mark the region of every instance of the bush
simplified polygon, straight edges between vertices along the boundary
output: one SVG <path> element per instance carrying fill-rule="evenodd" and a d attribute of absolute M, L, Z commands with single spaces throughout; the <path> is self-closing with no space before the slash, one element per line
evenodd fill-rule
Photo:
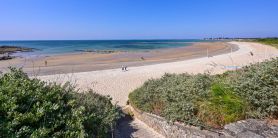
<path fill-rule="evenodd" d="M 278 58 L 267 62 L 258 63 L 244 68 L 236 72 L 229 72 L 228 75 L 229 76 L 227 82 L 234 91 L 238 95 L 246 99 L 249 103 L 250 109 L 247 113 L 248 116 L 254 118 L 260 118 L 271 117 L 278 118 Z"/>
<path fill-rule="evenodd" d="M 278 38 L 265 38 L 261 39 L 257 39 L 254 41 L 261 43 L 273 46 L 277 48 L 278 48 Z"/>
<path fill-rule="evenodd" d="M 129 96 L 130 101 L 132 105 L 147 112 L 149 112 L 166 117 L 168 120 L 175 121 L 184 121 L 195 122 L 199 120 L 196 117 L 197 111 L 197 107 L 195 103 L 204 98 L 208 96 L 210 83 L 211 85 L 211 80 L 207 74 L 202 75 L 202 74 L 195 75 L 183 74 L 179 75 L 173 74 L 165 74 L 161 79 L 151 80 L 147 82 L 140 88 L 131 93 Z"/>
<path fill-rule="evenodd" d="M 200 74 L 196 75 L 182 74 L 178 75 L 174 74 L 166 74 L 161 79 L 151 80 L 148 81 L 141 87 L 132 92 L 129 96 L 130 102 L 133 106 L 142 110 L 148 112 L 162 116 L 171 121 L 177 121 L 197 125 L 204 125 L 214 127 L 223 127 L 225 124 L 243 119 L 252 118 L 278 118 L 278 58 L 261 63 L 258 63 L 241 69 L 236 71 L 229 71 L 223 74 L 218 75 Z"/>
<path fill-rule="evenodd" d="M 118 116 L 116 109 L 110 102 L 111 99 L 92 93 L 91 91 L 87 94 L 78 94 L 75 90 L 73 86 L 68 83 L 62 86 L 54 83 L 48 84 L 37 79 L 31 79 L 21 70 L 11 68 L 10 72 L 0 76 L 0 137 L 102 137 L 107 136 L 112 124 L 114 123 Z M 86 101 L 80 101 L 84 96 L 88 97 Z M 88 100 L 93 100 L 90 104 Z M 104 111 L 100 110 L 104 109 Z"/>
<path fill-rule="evenodd" d="M 108 135 L 111 130 L 112 125 L 120 118 L 119 113 L 117 108 L 113 105 L 111 103 L 112 98 L 106 96 L 102 96 L 93 92 L 92 90 L 91 90 L 86 93 L 76 93 L 78 106 L 79 105 L 85 107 L 84 117 L 85 117 L 83 124 L 86 131 L 89 135 L 90 136 L 99 136 L 103 137 Z"/>
<path fill-rule="evenodd" d="M 198 117 L 202 122 L 206 122 L 209 126 L 218 127 L 220 127 L 226 124 L 239 120 L 244 119 L 247 106 L 247 103 L 240 97 L 235 94 L 232 90 L 221 83 L 216 83 L 211 86 L 211 94 L 208 99 L 201 102 L 200 102 L 199 106 L 199 110 Z"/>

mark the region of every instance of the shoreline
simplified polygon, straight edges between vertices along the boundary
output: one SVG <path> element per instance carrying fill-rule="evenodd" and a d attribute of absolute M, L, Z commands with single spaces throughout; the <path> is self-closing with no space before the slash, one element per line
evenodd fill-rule
<path fill-rule="evenodd" d="M 229 42 L 230 44 L 237 45 L 239 49 L 231 53 L 222 54 L 214 56 L 209 58 L 205 57 L 179 61 L 134 67 L 130 67 L 128 71 L 124 72 L 120 71 L 120 69 L 110 69 L 104 70 L 73 73 L 50 75 L 38 76 L 38 78 L 48 82 L 53 82 L 61 83 L 70 82 L 76 85 L 78 89 L 82 90 L 91 89 L 100 94 L 105 95 L 110 95 L 114 104 L 118 104 L 120 106 L 125 106 L 128 99 L 128 94 L 134 90 L 142 85 L 146 80 L 154 78 L 159 78 L 166 73 L 188 73 L 193 74 L 209 72 L 212 74 L 217 74 L 222 73 L 229 70 L 233 70 L 236 68 L 225 68 L 231 66 L 236 66 L 240 67 L 259 62 L 275 57 L 278 57 L 278 49 L 269 46 L 256 43 L 244 42 Z M 254 53 L 253 58 L 250 54 L 250 51 Z M 267 50 L 267 54 L 265 53 Z"/>
<path fill-rule="evenodd" d="M 235 52 L 239 48 L 226 42 L 196 42 L 192 46 L 188 46 L 173 48 L 169 48 L 146 51 L 142 51 L 122 52 L 122 51 L 110 53 L 93 53 L 89 52 L 64 54 L 52 56 L 32 58 L 31 59 L 21 58 L 12 59 L 11 61 L 1 62 L 0 69 L 3 70 L 8 66 L 23 67 L 23 70 L 32 76 L 71 73 L 83 72 L 121 68 L 121 66 L 135 67 L 148 65 L 152 65 L 164 63 L 187 60 L 199 58 L 207 56 L 207 49 L 210 57 L 231 52 L 231 47 Z M 46 66 L 45 61 L 48 61 Z"/>

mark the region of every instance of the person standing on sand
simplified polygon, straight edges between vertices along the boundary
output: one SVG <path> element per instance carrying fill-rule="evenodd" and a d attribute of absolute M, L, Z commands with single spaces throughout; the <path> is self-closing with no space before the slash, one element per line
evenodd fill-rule
<path fill-rule="evenodd" d="M 45 66 L 47 66 L 47 60 L 45 60 Z"/>
<path fill-rule="evenodd" d="M 128 71 L 127 68 L 127 66 L 123 66 L 122 64 L 122 71 Z"/>
<path fill-rule="evenodd" d="M 250 55 L 253 56 L 254 56 L 253 52 L 251 51 L 250 50 Z"/>
<path fill-rule="evenodd" d="M 122 71 L 126 70 L 125 69 L 125 68 L 122 64 Z"/>

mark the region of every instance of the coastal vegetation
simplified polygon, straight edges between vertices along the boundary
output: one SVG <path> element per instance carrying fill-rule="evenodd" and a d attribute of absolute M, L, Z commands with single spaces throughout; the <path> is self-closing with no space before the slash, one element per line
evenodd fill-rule
<path fill-rule="evenodd" d="M 59 85 L 55 83 L 47 83 L 34 78 L 30 78 L 20 69 L 11 68 L 9 73 L 0 74 L 0 137 L 107 137 L 111 134 L 111 129 L 119 117 L 119 113 L 117 108 L 111 104 L 111 98 L 99 95 L 90 90 L 83 93 L 78 93 L 74 86 L 68 83 L 64 85 Z"/>
<path fill-rule="evenodd" d="M 193 74 L 165 74 L 161 79 L 152 79 L 144 83 L 143 86 L 130 93 L 129 98 L 129 102 L 133 106 L 143 111 L 155 114 L 163 117 L 172 122 L 180 122 L 197 126 L 201 126 L 217 128 L 221 128 L 226 124 L 240 120 L 250 118 L 257 118 L 261 119 L 268 118 L 278 119 L 278 58 L 260 63 L 253 64 L 234 71 L 229 71 L 219 75 L 203 74 L 191 75 Z"/>
<path fill-rule="evenodd" d="M 262 38 L 260 39 L 256 39 L 255 41 L 265 44 L 273 46 L 277 48 L 278 48 L 278 38 Z"/>

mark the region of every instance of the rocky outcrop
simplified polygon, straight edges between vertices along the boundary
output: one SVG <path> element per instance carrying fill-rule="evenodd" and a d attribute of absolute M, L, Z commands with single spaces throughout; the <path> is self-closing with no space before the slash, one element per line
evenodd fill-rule
<path fill-rule="evenodd" d="M 0 60 L 7 60 L 15 58 L 15 56 L 11 56 L 10 54 L 18 52 L 31 52 L 35 49 L 31 48 L 27 48 L 15 46 L 9 46 L 3 45 L 5 46 L 0 46 Z"/>
<path fill-rule="evenodd" d="M 17 52 L 30 52 L 34 50 L 33 48 L 28 48 L 16 46 L 10 46 L 2 45 L 4 46 L 0 46 L 0 54 L 14 53 Z"/>

